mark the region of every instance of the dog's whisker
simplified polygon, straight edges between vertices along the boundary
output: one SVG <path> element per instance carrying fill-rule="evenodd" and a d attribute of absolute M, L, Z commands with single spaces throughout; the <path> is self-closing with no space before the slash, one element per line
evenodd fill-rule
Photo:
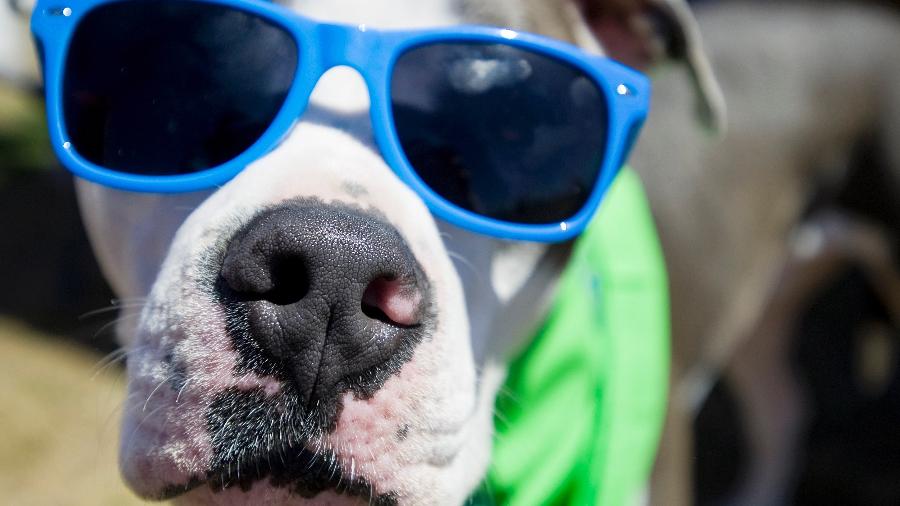
<path fill-rule="evenodd" d="M 129 436 L 128 440 L 130 445 L 133 441 L 137 434 L 140 429 L 147 420 L 158 412 L 166 407 L 164 404 L 155 408 L 148 413 L 145 413 L 141 420 L 132 430 Z"/>
<path fill-rule="evenodd" d="M 148 396 L 142 408 L 142 412 L 146 411 L 147 406 L 154 395 L 161 387 L 169 382 L 178 375 L 174 373 L 169 375 L 161 381 L 159 383 L 151 392 Z"/>
<path fill-rule="evenodd" d="M 94 333 L 93 338 L 95 339 L 110 328 L 119 323 L 129 319 L 138 318 L 142 315 L 139 311 L 134 313 L 131 313 L 122 315 L 103 325 Z"/>
<path fill-rule="evenodd" d="M 521 405 L 521 400 L 517 394 L 504 385 L 499 388 L 497 394 L 497 398 L 503 398 L 517 405 Z"/>
<path fill-rule="evenodd" d="M 476 280 L 481 284 L 487 283 L 487 278 L 482 271 L 481 271 L 470 261 L 462 255 L 453 251 L 447 250 L 447 253 L 450 258 L 457 261 L 462 265 L 469 269 L 474 275 Z"/>
<path fill-rule="evenodd" d="M 174 400 L 175 405 L 179 405 L 180 399 L 184 391 L 194 378 L 195 377 L 189 377 L 184 380 L 184 381 L 176 396 L 175 401 Z"/>
<path fill-rule="evenodd" d="M 91 371 L 91 380 L 95 380 L 98 376 L 116 364 L 125 360 L 131 356 L 143 351 L 149 346 L 146 345 L 140 345 L 142 346 L 126 347 L 121 347 L 111 352 L 99 360 L 94 366 Z"/>
<path fill-rule="evenodd" d="M 89 311 L 86 312 L 78 316 L 78 320 L 84 320 L 99 315 L 115 311 L 119 311 L 123 309 L 142 308 L 147 304 L 143 302 L 134 302 L 136 303 L 121 304 L 117 304 L 104 307 Z"/>
<path fill-rule="evenodd" d="M 117 297 L 110 300 L 110 304 L 132 303 L 137 302 L 142 302 L 147 303 L 151 298 L 147 296 L 137 296 L 135 297 Z"/>
<path fill-rule="evenodd" d="M 507 428 L 512 425 L 507 417 L 499 410 L 493 410 L 493 419 L 503 425 L 503 428 Z"/>
<path fill-rule="evenodd" d="M 103 417 L 103 421 L 101 423 L 101 433 L 105 434 L 112 429 L 113 422 L 118 419 L 125 410 L 130 396 L 125 396 L 124 398 L 113 403 L 112 407 L 108 408 L 109 412 Z"/>
<path fill-rule="evenodd" d="M 338 473 L 338 480 L 335 488 L 340 491 L 340 486 L 342 482 L 344 477 L 343 474 L 345 473 Z M 335 457 L 335 473 L 339 468 L 339 463 L 338 465 L 337 460 Z M 351 458 L 351 470 L 353 465 L 352 460 L 353 462 L 352 456 Z M 351 483 L 352 481 L 352 473 L 351 475 Z"/>
<path fill-rule="evenodd" d="M 329 476 L 329 481 L 334 481 L 335 475 L 339 473 L 339 464 L 336 457 L 334 453 L 331 453 L 328 458 L 328 464 L 331 471 L 330 478 Z"/>
<path fill-rule="evenodd" d="M 101 358 L 92 369 L 91 374 L 91 379 L 95 379 L 100 373 L 112 364 L 116 363 L 124 359 L 129 353 L 128 349 L 124 347 L 120 347 Z"/>

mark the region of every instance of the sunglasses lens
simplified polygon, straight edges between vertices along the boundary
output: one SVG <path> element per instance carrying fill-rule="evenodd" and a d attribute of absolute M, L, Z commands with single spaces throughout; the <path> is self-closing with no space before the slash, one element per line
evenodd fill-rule
<path fill-rule="evenodd" d="M 559 59 L 503 44 L 460 42 L 418 46 L 402 54 L 394 66 L 391 87 L 393 115 L 399 141 L 413 169 L 433 191 L 459 207 L 490 218 L 524 224 L 550 224 L 570 219 L 582 208 L 594 188 L 604 156 L 607 133 L 607 110 L 604 94 L 586 73 Z"/>
<path fill-rule="evenodd" d="M 64 117 L 73 146 L 85 159 L 108 169 L 143 175 L 169 175 L 190 173 L 212 168 L 238 156 L 260 138 L 276 116 L 288 95 L 298 63 L 298 48 L 291 34 L 262 17 L 237 9 L 200 2 L 157 0 L 108 3 L 88 13 L 76 29 L 69 49 L 63 87 Z"/>

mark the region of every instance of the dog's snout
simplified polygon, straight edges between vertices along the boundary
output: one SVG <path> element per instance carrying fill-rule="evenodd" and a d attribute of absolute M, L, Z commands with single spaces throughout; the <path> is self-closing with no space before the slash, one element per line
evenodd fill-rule
<path fill-rule="evenodd" d="M 244 313 L 247 336 L 278 366 L 278 373 L 291 381 L 307 405 L 328 401 L 347 388 L 366 391 L 374 388 L 408 358 L 413 347 L 431 325 L 428 301 L 428 283 L 413 254 L 396 229 L 373 215 L 350 207 L 326 204 L 313 200 L 298 200 L 269 209 L 256 217 L 235 235 L 226 249 L 219 288 L 224 300 Z"/>

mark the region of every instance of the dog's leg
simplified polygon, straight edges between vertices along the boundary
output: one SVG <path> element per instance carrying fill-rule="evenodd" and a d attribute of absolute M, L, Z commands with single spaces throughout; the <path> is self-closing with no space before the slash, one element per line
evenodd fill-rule
<path fill-rule="evenodd" d="M 658 506 L 688 506 L 693 503 L 693 466 L 684 464 L 693 462 L 693 427 L 694 413 L 686 403 L 676 402 L 669 402 L 658 453 L 650 482 L 650 504 Z M 675 373 L 674 368 L 670 378 L 670 384 L 675 384 L 676 379 L 683 376 Z"/>
<path fill-rule="evenodd" d="M 748 346 L 741 351 L 727 374 L 730 386 L 734 389 L 748 438 L 751 457 L 745 476 L 736 495 L 729 503 L 736 506 L 771 505 L 788 504 L 787 497 L 799 441 L 798 437 L 806 424 L 807 413 L 804 394 L 789 367 L 787 353 L 790 334 L 790 325 L 779 326 L 767 325 L 759 334 L 748 339 Z"/>
<path fill-rule="evenodd" d="M 790 368 L 788 356 L 794 312 L 789 309 L 797 309 L 794 299 L 800 296 L 799 280 L 793 278 L 791 286 L 774 298 L 772 306 L 778 307 L 777 314 L 769 314 L 758 327 L 743 342 L 726 371 L 726 378 L 733 391 L 748 442 L 749 460 L 744 477 L 735 496 L 729 502 L 734 505 L 773 505 L 784 504 L 792 470 L 798 437 L 805 424 L 805 397 Z M 796 276 L 812 275 L 812 272 L 787 271 Z"/>
<path fill-rule="evenodd" d="M 804 428 L 807 417 L 804 392 L 790 369 L 789 359 L 790 339 L 797 317 L 820 287 L 849 264 L 859 265 L 895 321 L 900 313 L 900 275 L 893 264 L 888 243 L 880 230 L 862 221 L 839 214 L 828 212 L 816 216 L 801 227 L 794 237 L 791 254 L 784 263 L 780 282 L 769 300 L 765 318 L 741 345 L 727 369 L 727 377 L 735 391 L 749 439 L 750 461 L 746 478 L 731 503 L 737 505 L 775 505 L 789 502 L 788 494 L 799 443 L 798 436 Z"/>

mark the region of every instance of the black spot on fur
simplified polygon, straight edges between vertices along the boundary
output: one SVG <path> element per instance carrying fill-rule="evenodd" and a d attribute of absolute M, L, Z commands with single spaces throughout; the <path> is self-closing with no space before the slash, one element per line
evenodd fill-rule
<path fill-rule="evenodd" d="M 348 193 L 352 197 L 357 198 L 362 196 L 366 196 L 370 193 L 363 185 L 353 182 L 349 181 L 341 185 L 342 189 Z"/>
<path fill-rule="evenodd" d="M 398 441 L 403 441 L 407 439 L 409 432 L 410 428 L 408 424 L 404 424 L 397 429 L 395 436 Z"/>
<path fill-rule="evenodd" d="M 358 475 L 349 475 L 341 465 L 332 451 L 326 448 L 313 451 L 322 436 L 310 419 L 304 417 L 296 402 L 296 396 L 282 394 L 269 398 L 261 390 L 245 391 L 231 389 L 218 395 L 207 413 L 206 422 L 214 455 L 206 481 L 215 492 L 238 486 L 243 491 L 250 491 L 256 482 L 267 480 L 270 486 L 289 489 L 293 493 L 310 499 L 325 490 L 358 497 L 377 505 L 393 505 L 397 503 L 396 495 L 391 493 L 376 495 L 371 484 Z"/>

